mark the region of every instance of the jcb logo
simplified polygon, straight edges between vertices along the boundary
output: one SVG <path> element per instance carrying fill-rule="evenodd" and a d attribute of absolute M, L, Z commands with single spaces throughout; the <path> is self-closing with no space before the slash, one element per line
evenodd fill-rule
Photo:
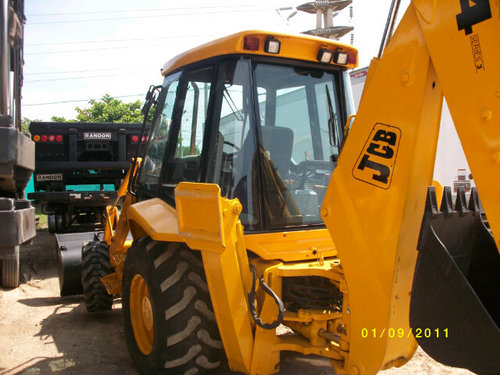
<path fill-rule="evenodd" d="M 357 179 L 387 190 L 390 186 L 395 165 L 398 151 L 401 134 L 400 129 L 388 125 L 377 123 L 373 128 L 367 141 L 353 169 L 353 176 Z"/>

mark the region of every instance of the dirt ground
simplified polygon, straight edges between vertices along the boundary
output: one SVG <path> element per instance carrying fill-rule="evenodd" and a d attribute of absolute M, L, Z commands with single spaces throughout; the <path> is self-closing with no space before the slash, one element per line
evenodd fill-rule
<path fill-rule="evenodd" d="M 21 261 L 21 273 L 22 283 L 18 288 L 10 290 L 0 289 L 0 375 L 77 374 L 81 375 L 108 374 L 134 375 L 138 374 L 129 360 L 122 326 L 121 307 L 121 300 L 115 300 L 112 311 L 98 314 L 87 314 L 81 297 L 59 297 L 59 286 L 56 262 L 55 238 L 45 230 L 41 230 L 31 245 L 24 246 Z M 329 375 L 335 374 L 327 360 L 316 357 L 306 357 L 292 353 L 283 353 L 280 374 Z M 382 371 L 383 375 L 437 374 L 458 375 L 472 375 L 469 371 L 442 366 L 427 356 L 420 348 L 411 361 L 401 368 Z M 219 375 L 233 374 L 227 370 L 220 370 Z"/>

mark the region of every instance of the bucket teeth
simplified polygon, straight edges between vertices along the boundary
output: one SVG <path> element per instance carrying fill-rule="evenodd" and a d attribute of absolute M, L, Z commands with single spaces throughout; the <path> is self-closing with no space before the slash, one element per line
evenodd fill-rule
<path fill-rule="evenodd" d="M 446 340 L 435 337 L 416 337 L 419 344 L 427 354 L 440 362 L 449 366 L 466 368 L 476 373 L 487 374 L 497 374 L 500 367 L 500 358 L 497 351 L 500 346 L 500 296 L 498 287 L 500 283 L 500 254 L 490 229 L 476 189 L 472 189 L 468 198 L 463 189 L 458 189 L 455 203 L 453 201 L 450 187 L 444 188 L 440 211 L 436 209 L 436 199 L 434 188 L 430 187 L 427 196 L 426 211 L 423 218 L 418 245 L 418 254 L 411 293 L 410 310 L 410 325 L 414 330 L 420 327 L 425 327 L 453 332 Z"/>
<path fill-rule="evenodd" d="M 453 212 L 453 202 L 451 190 L 451 187 L 447 186 L 445 186 L 443 190 L 443 194 L 440 207 L 440 211 L 444 213 L 448 213 L 449 214 Z"/>
<path fill-rule="evenodd" d="M 466 202 L 466 198 L 465 191 L 463 187 L 459 187 L 457 191 L 457 197 L 455 203 L 455 211 L 461 214 L 466 214 L 468 211 Z"/>
<path fill-rule="evenodd" d="M 481 211 L 480 207 L 480 203 L 478 193 L 476 188 L 474 186 L 471 191 L 468 208 L 471 211 L 478 213 Z"/>
<path fill-rule="evenodd" d="M 443 193 L 439 208 L 438 207 L 435 187 L 430 186 L 428 187 L 425 211 L 434 215 L 442 213 L 447 214 L 459 213 L 458 214 L 464 215 L 470 212 L 479 214 L 483 212 L 481 203 L 478 194 L 477 189 L 473 186 L 468 197 L 464 187 L 458 187 L 457 194 L 455 201 L 453 201 L 451 187 L 447 186 L 443 188 Z"/>
<path fill-rule="evenodd" d="M 428 189 L 426 203 L 425 211 L 433 214 L 437 214 L 438 212 L 437 200 L 435 188 L 434 186 L 429 186 Z"/>

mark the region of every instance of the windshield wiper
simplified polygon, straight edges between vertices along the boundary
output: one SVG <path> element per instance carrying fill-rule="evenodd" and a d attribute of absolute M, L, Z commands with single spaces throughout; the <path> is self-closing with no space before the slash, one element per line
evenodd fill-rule
<path fill-rule="evenodd" d="M 334 126 L 335 124 L 334 115 L 331 97 L 328 89 L 328 85 L 325 84 L 325 88 L 327 100 L 328 110 L 329 115 L 328 124 L 329 136 L 330 144 L 333 146 L 338 146 L 338 143 L 336 134 Z"/>

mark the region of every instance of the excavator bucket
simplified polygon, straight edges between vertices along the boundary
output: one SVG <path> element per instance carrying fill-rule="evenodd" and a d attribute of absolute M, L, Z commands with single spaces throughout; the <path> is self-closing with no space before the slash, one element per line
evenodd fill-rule
<path fill-rule="evenodd" d="M 450 188 L 445 188 L 439 211 L 437 207 L 435 191 L 432 186 L 428 192 L 425 211 L 418 246 L 419 251 L 411 295 L 410 314 L 410 324 L 416 339 L 425 352 L 438 361 L 449 366 L 462 367 L 481 374 L 497 374 L 500 368 L 500 256 L 482 209 L 476 189 L 473 187 L 467 206 L 465 192 L 459 188 L 454 206 Z"/>

